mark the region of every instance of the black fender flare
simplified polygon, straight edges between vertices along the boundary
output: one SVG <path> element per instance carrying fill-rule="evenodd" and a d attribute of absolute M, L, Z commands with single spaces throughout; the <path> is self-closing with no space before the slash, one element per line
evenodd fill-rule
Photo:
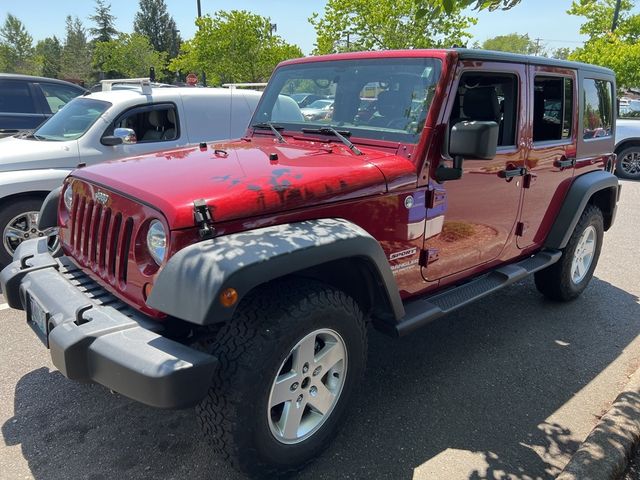
<path fill-rule="evenodd" d="M 38 219 L 38 228 L 41 230 L 48 228 L 57 226 L 57 215 L 61 192 L 63 187 L 61 186 L 48 193 L 41 207 Z"/>
<path fill-rule="evenodd" d="M 378 277 L 375 284 L 379 286 L 378 294 L 386 294 L 391 316 L 400 319 L 405 313 L 396 282 L 382 248 L 375 238 L 353 223 L 343 219 L 326 218 L 272 226 L 218 237 L 191 245 L 174 254 L 159 273 L 147 302 L 150 307 L 170 315 L 198 325 L 212 324 L 229 320 L 243 297 L 256 287 L 267 282 L 329 262 L 348 258 L 359 257 L 366 261 Z M 238 293 L 239 300 L 231 307 L 225 307 L 219 302 L 220 295 L 226 288 L 234 288 Z"/>
<path fill-rule="evenodd" d="M 614 222 L 620 186 L 617 177 L 607 171 L 599 170 L 583 174 L 574 179 L 548 235 L 544 247 L 555 249 L 561 249 L 566 246 L 588 202 L 599 192 L 606 192 L 603 197 L 599 197 L 601 204 L 597 205 L 603 210 L 605 218 L 605 229 L 609 228 Z"/>

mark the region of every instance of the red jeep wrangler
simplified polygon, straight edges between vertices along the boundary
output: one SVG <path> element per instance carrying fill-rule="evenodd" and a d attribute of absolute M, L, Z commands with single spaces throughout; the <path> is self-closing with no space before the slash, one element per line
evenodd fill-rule
<path fill-rule="evenodd" d="M 40 214 L 40 228 L 58 225 L 64 256 L 52 258 L 43 239 L 23 242 L 0 278 L 9 305 L 27 311 L 27 321 L 50 349 L 54 365 L 68 378 L 96 382 L 141 402 L 163 408 L 196 406 L 200 421 L 214 448 L 247 472 L 273 473 L 296 469 L 321 452 L 342 422 L 349 399 L 363 374 L 367 352 L 367 323 L 393 336 L 404 335 L 476 299 L 533 274 L 539 291 L 555 300 L 572 300 L 582 293 L 592 277 L 606 231 L 614 221 L 620 186 L 611 172 L 614 165 L 615 81 L 612 71 L 594 66 L 540 58 L 460 49 L 352 53 L 287 61 L 275 70 L 244 139 L 177 150 L 78 169 L 47 200 Z M 331 100 L 334 108 L 321 118 L 302 112 L 292 95 L 309 92 Z"/>

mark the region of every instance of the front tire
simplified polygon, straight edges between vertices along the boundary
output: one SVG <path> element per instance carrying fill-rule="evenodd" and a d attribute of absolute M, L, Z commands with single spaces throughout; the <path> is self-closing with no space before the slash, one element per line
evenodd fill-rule
<path fill-rule="evenodd" d="M 354 389 L 361 380 L 365 368 L 367 345 L 365 320 L 357 304 L 346 294 L 329 286 L 304 279 L 293 281 L 277 282 L 262 288 L 241 302 L 233 318 L 219 330 L 208 350 L 219 358 L 220 365 L 208 394 L 196 410 L 205 435 L 215 451 L 224 455 L 235 467 L 253 475 L 275 475 L 297 471 L 325 449 L 336 434 Z"/>
<path fill-rule="evenodd" d="M 631 146 L 621 151 L 617 156 L 615 173 L 620 178 L 637 180 L 640 179 L 640 146 Z"/>
<path fill-rule="evenodd" d="M 603 215 L 599 208 L 593 205 L 587 205 L 578 222 L 565 248 L 559 261 L 547 268 L 534 274 L 535 284 L 538 290 L 548 298 L 558 301 L 567 301 L 575 299 L 582 293 L 589 283 L 592 277 L 598 261 L 602 245 L 604 232 Z"/>
<path fill-rule="evenodd" d="M 0 268 L 8 265 L 13 259 L 13 254 L 18 245 L 26 240 L 45 236 L 49 237 L 49 248 L 51 252 L 55 254 L 59 249 L 59 244 L 55 229 L 50 228 L 42 231 L 38 229 L 37 223 L 40 209 L 43 202 L 43 198 L 33 197 L 23 197 L 13 200 L 9 200 L 0 210 L 0 233 L 2 236 L 2 241 L 0 245 Z"/>

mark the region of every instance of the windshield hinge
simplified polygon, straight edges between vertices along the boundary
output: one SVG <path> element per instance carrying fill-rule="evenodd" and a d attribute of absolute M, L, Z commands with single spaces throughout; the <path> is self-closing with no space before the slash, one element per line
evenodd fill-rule
<path fill-rule="evenodd" d="M 202 240 L 212 238 L 215 236 L 215 229 L 213 225 L 213 220 L 210 208 L 204 199 L 200 199 L 193 202 L 194 208 L 194 219 L 197 227 L 199 235 Z"/>

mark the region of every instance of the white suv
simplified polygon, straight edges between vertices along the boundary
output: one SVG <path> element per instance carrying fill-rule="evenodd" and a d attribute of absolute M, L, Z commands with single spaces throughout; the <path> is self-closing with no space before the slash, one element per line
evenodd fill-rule
<path fill-rule="evenodd" d="M 54 230 L 38 230 L 37 222 L 40 206 L 48 193 L 60 185 L 69 172 L 80 165 L 137 156 L 159 151 L 165 151 L 193 144 L 241 137 L 245 132 L 262 92 L 233 88 L 152 88 L 147 84 L 137 88 L 97 92 L 74 99 L 34 132 L 0 139 L 0 231 L 3 235 L 0 250 L 0 266 L 8 264 L 17 245 L 26 239 L 41 236 L 50 236 L 50 248 L 55 249 L 57 240 Z"/>

